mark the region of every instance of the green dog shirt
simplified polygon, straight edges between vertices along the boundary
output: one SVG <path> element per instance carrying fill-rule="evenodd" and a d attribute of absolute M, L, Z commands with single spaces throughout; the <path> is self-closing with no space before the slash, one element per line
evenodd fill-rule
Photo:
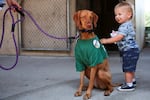
<path fill-rule="evenodd" d="M 78 39 L 75 47 L 75 51 L 76 67 L 76 71 L 79 71 L 80 72 L 86 69 L 86 67 L 93 67 L 97 65 L 98 64 L 102 63 L 104 60 L 105 59 L 109 56 L 108 55 L 103 45 L 99 42 L 99 38 L 97 36 L 91 39 L 85 40 Z"/>

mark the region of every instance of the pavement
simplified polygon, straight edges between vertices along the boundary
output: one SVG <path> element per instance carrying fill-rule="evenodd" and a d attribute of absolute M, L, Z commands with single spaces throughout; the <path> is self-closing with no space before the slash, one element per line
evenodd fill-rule
<path fill-rule="evenodd" d="M 74 94 L 79 84 L 79 73 L 75 71 L 75 61 L 74 57 L 59 57 L 39 56 L 19 56 L 19 60 L 18 63 L 14 69 L 7 71 L 0 69 L 0 100 L 82 100 L 82 96 L 78 97 L 74 97 Z M 150 48 L 144 48 L 141 52 L 140 58 L 137 65 L 136 77 L 137 79 L 137 86 L 135 91 L 131 92 L 121 92 L 117 91 L 116 86 L 110 96 L 103 96 L 104 91 L 97 89 L 93 89 L 92 94 L 92 98 L 89 100 L 149 100 L 150 98 L 150 64 Z M 110 69 L 112 74 L 113 80 L 113 82 L 120 82 L 120 83 L 124 82 L 124 76 L 122 70 L 121 64 L 121 60 L 118 53 L 116 52 L 111 52 L 113 53 L 109 53 L 109 55 Z M 0 64 L 2 65 L 9 66 L 13 64 L 15 60 L 15 56 L 2 56 L 1 54 L 0 59 Z M 88 80 L 85 80 L 86 84 L 87 84 Z"/>

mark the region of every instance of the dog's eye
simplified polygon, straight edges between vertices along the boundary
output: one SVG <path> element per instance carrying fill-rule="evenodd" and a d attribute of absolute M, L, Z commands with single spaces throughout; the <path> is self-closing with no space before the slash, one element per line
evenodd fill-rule
<path fill-rule="evenodd" d="M 90 19 L 93 19 L 93 16 L 90 16 Z"/>
<path fill-rule="evenodd" d="M 91 19 L 92 21 L 93 17 L 94 16 L 87 16 L 89 17 L 85 16 L 81 16 L 80 19 L 83 20 Z"/>

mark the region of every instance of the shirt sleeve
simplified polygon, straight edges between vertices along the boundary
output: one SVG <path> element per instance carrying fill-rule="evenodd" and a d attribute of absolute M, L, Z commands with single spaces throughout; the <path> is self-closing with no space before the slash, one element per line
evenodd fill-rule
<path fill-rule="evenodd" d="M 127 24 L 123 24 L 119 26 L 121 27 L 118 28 L 118 34 L 122 34 L 122 35 L 126 36 L 128 32 L 128 25 Z"/>

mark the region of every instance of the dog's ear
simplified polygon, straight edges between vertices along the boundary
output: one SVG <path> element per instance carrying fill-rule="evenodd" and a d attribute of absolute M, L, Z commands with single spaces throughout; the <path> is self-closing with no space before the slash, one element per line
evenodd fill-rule
<path fill-rule="evenodd" d="M 96 15 L 93 11 L 93 21 L 95 29 L 97 26 L 98 17 L 97 14 Z"/>
<path fill-rule="evenodd" d="M 75 23 L 78 28 L 81 26 L 80 17 L 80 11 L 79 11 L 75 13 L 73 17 L 73 19 Z"/>

